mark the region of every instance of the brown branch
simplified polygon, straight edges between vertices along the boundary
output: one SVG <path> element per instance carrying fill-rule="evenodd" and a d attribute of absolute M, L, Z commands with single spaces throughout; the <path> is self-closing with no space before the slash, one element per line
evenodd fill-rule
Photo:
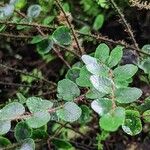
<path fill-rule="evenodd" d="M 148 56 L 150 56 L 150 54 L 143 51 L 139 49 L 135 48 L 135 47 L 128 44 L 123 41 L 115 41 L 107 37 L 100 35 L 89 34 L 78 32 L 80 31 L 76 31 L 77 33 L 83 36 L 86 36 L 96 39 L 96 40 L 101 42 L 102 41 L 110 43 L 117 45 L 121 45 L 125 47 L 126 48 L 131 48 L 129 49 L 134 50 L 138 51 L 138 52 Z"/>
<path fill-rule="evenodd" d="M 37 29 L 37 27 L 42 28 L 48 28 L 50 30 L 51 29 L 52 30 L 56 29 L 54 28 L 49 26 L 36 23 L 32 22 L 33 23 L 26 23 L 18 22 L 4 21 L 0 21 L 0 24 L 8 25 L 15 26 L 19 25 L 32 27 L 36 27 Z"/>
<path fill-rule="evenodd" d="M 55 46 L 53 46 L 53 49 L 54 51 L 57 55 L 64 63 L 70 70 L 71 68 L 71 67 L 69 63 L 64 59 L 62 55 L 59 51 L 58 45 L 57 47 Z"/>
<path fill-rule="evenodd" d="M 19 34 L 21 35 L 17 35 L 6 33 L 0 33 L 0 36 L 10 38 L 15 38 L 20 39 L 18 38 L 25 39 L 30 39 L 34 37 L 26 35 Z"/>
<path fill-rule="evenodd" d="M 130 37 L 134 45 L 134 47 L 137 48 L 135 49 L 139 51 L 139 49 L 138 45 L 136 41 L 133 33 L 131 27 L 126 20 L 124 15 L 121 11 L 117 5 L 114 0 L 109 0 L 112 5 L 118 14 L 120 18 L 121 19 L 123 24 L 126 29 L 126 31 Z"/>
<path fill-rule="evenodd" d="M 58 7 L 60 9 L 64 16 L 68 24 L 68 25 L 70 28 L 72 32 L 72 34 L 77 45 L 79 52 L 80 50 L 80 52 L 82 56 L 85 52 L 83 48 L 81 47 L 79 42 L 75 31 L 74 28 L 71 23 L 69 19 L 68 18 L 68 17 L 63 8 L 60 1 L 59 0 L 55 0 Z"/>
<path fill-rule="evenodd" d="M 57 84 L 42 77 L 39 77 L 27 72 L 17 69 L 13 68 L 3 64 L 0 64 L 0 67 L 13 71 L 17 73 L 19 73 L 35 78 L 39 80 L 42 80 L 47 83 L 56 87 L 57 85 Z"/>
<path fill-rule="evenodd" d="M 0 81 L 0 85 L 14 86 L 19 87 L 25 87 L 36 88 L 40 86 L 32 85 L 22 84 L 16 83 L 12 83 L 8 82 L 10 83 L 6 82 Z"/>

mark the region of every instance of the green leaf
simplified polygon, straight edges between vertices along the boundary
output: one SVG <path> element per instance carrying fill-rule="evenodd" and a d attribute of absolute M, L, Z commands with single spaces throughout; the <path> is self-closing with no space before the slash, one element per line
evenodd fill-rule
<path fill-rule="evenodd" d="M 30 112 L 34 113 L 35 112 L 46 111 L 51 108 L 52 108 L 53 104 L 53 103 L 48 100 L 44 100 L 41 98 L 35 97 L 31 97 L 27 99 L 26 104 L 28 108 L 30 111 Z"/>
<path fill-rule="evenodd" d="M 97 14 L 97 18 L 96 16 L 93 26 L 93 29 L 97 31 L 98 30 L 103 26 L 104 20 L 104 15 L 102 14 L 98 15 Z"/>
<path fill-rule="evenodd" d="M 97 99 L 102 97 L 106 95 L 105 93 L 102 93 L 97 90 L 96 89 L 92 87 L 86 94 L 86 98 L 91 99 Z"/>
<path fill-rule="evenodd" d="M 80 73 L 79 78 L 76 79 L 76 82 L 79 86 L 84 87 L 91 87 L 92 85 L 90 81 L 91 72 L 90 74 L 89 70 L 88 72 L 85 66 L 84 66 L 80 69 Z"/>
<path fill-rule="evenodd" d="M 115 110 L 108 113 L 104 115 L 100 118 L 100 122 L 99 123 L 101 128 L 107 131 L 116 131 L 119 127 L 120 126 L 124 123 L 125 117 L 125 109 L 121 107 L 117 107 Z"/>
<path fill-rule="evenodd" d="M 80 72 L 80 68 L 76 67 L 69 69 L 66 75 L 66 78 L 74 82 L 76 82 L 76 80 L 79 76 Z"/>
<path fill-rule="evenodd" d="M 68 150 L 73 147 L 72 146 L 69 142 L 68 142 L 64 140 L 58 139 L 53 139 L 52 142 L 57 148 L 58 149 Z"/>
<path fill-rule="evenodd" d="M 114 78 L 117 80 L 122 81 L 127 80 L 131 78 L 132 78 L 133 75 L 137 72 L 138 68 L 137 66 L 130 64 L 125 64 L 127 65 L 116 67 L 118 68 L 114 69 L 113 74 L 114 74 Z"/>
<path fill-rule="evenodd" d="M 150 54 L 150 44 L 147 44 L 142 47 L 142 51 Z M 144 54 L 142 58 L 148 58 L 150 56 L 145 55 Z"/>
<path fill-rule="evenodd" d="M 39 16 L 42 9 L 40 5 L 36 4 L 35 5 L 31 5 L 28 9 L 27 12 L 27 16 L 30 18 L 37 18 Z"/>
<path fill-rule="evenodd" d="M 47 130 L 47 126 L 45 126 L 47 125 L 43 126 L 40 128 L 34 129 L 32 133 L 32 138 L 35 139 L 44 139 L 48 138 L 49 135 L 48 134 L 46 130 Z"/>
<path fill-rule="evenodd" d="M 11 122 L 9 121 L 1 121 L 0 119 L 0 135 L 6 134 L 10 129 L 11 127 Z"/>
<path fill-rule="evenodd" d="M 87 55 L 83 55 L 81 58 L 82 60 L 86 65 L 91 64 L 97 64 L 97 59 L 91 56 Z"/>
<path fill-rule="evenodd" d="M 35 144 L 33 139 L 29 138 L 27 140 L 26 138 L 21 146 L 22 147 L 17 150 L 35 150 Z"/>
<path fill-rule="evenodd" d="M 101 116 L 102 116 L 108 113 L 108 111 L 109 113 L 112 108 L 112 103 L 110 99 L 106 98 L 99 98 L 101 99 L 94 100 L 91 104 L 92 109 L 96 112 Z"/>
<path fill-rule="evenodd" d="M 0 20 L 4 20 L 11 16 L 12 16 L 12 15 L 14 11 L 14 5 L 10 4 L 9 4 L 5 5 L 5 6 L 0 8 Z"/>
<path fill-rule="evenodd" d="M 77 85 L 72 81 L 68 79 L 64 79 L 60 81 L 59 80 L 57 89 L 58 95 L 58 97 L 63 99 L 64 100 L 68 101 L 72 101 L 77 97 L 80 95 L 80 91 Z"/>
<path fill-rule="evenodd" d="M 24 114 L 25 110 L 24 106 L 20 103 L 16 102 L 11 102 L 13 103 L 10 103 L 0 110 L 0 120 L 10 120 L 14 119 L 23 114 Z"/>
<path fill-rule="evenodd" d="M 43 54 L 41 55 L 47 54 L 52 50 L 53 46 L 53 41 L 50 39 L 45 39 L 41 41 L 42 42 L 37 43 L 36 47 L 37 45 L 37 50 L 39 54 Z"/>
<path fill-rule="evenodd" d="M 109 2 L 106 0 L 99 0 L 97 1 L 99 5 L 103 8 L 108 9 L 109 7 Z"/>
<path fill-rule="evenodd" d="M 48 25 L 54 20 L 55 16 L 48 16 L 44 18 L 43 23 L 44 25 Z"/>
<path fill-rule="evenodd" d="M 150 109 L 150 96 L 146 98 L 142 104 L 137 107 L 139 111 L 143 113 L 145 111 Z"/>
<path fill-rule="evenodd" d="M 22 93 L 16 93 L 18 99 L 21 104 L 22 104 L 26 103 L 26 99 L 23 94 L 22 96 Z"/>
<path fill-rule="evenodd" d="M 0 136 L 0 148 L 4 147 L 8 147 L 6 146 L 11 145 L 11 142 L 9 141 L 10 140 L 4 137 Z"/>
<path fill-rule="evenodd" d="M 79 122 L 82 124 L 85 124 L 87 123 L 91 120 L 92 116 L 91 118 L 92 113 L 91 109 L 88 109 L 90 108 L 85 105 L 81 105 L 80 107 L 82 111 L 82 113 L 78 121 Z"/>
<path fill-rule="evenodd" d="M 96 75 L 92 75 L 90 78 L 90 80 L 95 89 L 99 91 L 99 92 L 106 93 L 107 94 L 111 92 L 112 84 L 113 84 L 111 80 L 108 78 L 104 77 L 100 77 Z"/>
<path fill-rule="evenodd" d="M 65 103 L 65 104 L 62 109 L 57 110 L 56 112 L 58 117 L 63 120 L 69 122 L 73 122 L 79 119 L 81 115 L 82 111 L 80 107 L 77 106 L 79 105 L 77 105 L 73 102 L 69 102 Z"/>
<path fill-rule="evenodd" d="M 25 121 L 21 121 L 23 122 L 19 122 L 16 126 L 14 130 L 14 132 L 15 130 L 14 135 L 17 141 L 21 141 L 31 137 L 32 135 L 32 128 L 31 128 L 27 125 Z"/>
<path fill-rule="evenodd" d="M 111 68 L 117 65 L 121 59 L 123 55 L 123 48 L 125 47 L 121 46 L 117 46 L 111 51 L 110 56 L 108 60 L 108 66 Z"/>
<path fill-rule="evenodd" d="M 145 122 L 148 123 L 150 122 L 150 110 L 146 110 L 143 114 L 144 115 L 142 115 Z"/>
<path fill-rule="evenodd" d="M 57 44 L 64 45 L 70 45 L 71 43 L 71 36 L 69 28 L 64 26 L 59 26 L 61 27 L 57 27 L 57 29 L 53 32 L 52 37 L 55 43 L 56 42 Z"/>
<path fill-rule="evenodd" d="M 130 110 L 126 110 L 126 116 L 124 124 L 122 126 L 123 131 L 130 135 L 134 136 L 135 135 L 139 134 L 142 130 L 142 124 L 140 119 L 140 115 L 138 111 Z"/>
<path fill-rule="evenodd" d="M 95 58 L 99 59 L 102 63 L 106 63 L 106 61 L 109 57 L 109 54 L 110 50 L 108 46 L 104 43 L 100 44 L 96 49 L 95 54 Z"/>
<path fill-rule="evenodd" d="M 30 43 L 32 44 L 36 44 L 44 40 L 46 37 L 44 37 L 41 35 L 36 35 L 38 36 L 34 36 Z"/>
<path fill-rule="evenodd" d="M 104 76 L 104 77 L 108 76 L 109 72 L 109 68 L 106 66 L 102 64 L 96 63 L 97 64 L 92 63 L 87 65 L 86 66 L 87 70 L 94 75 Z"/>
<path fill-rule="evenodd" d="M 145 59 L 142 61 L 141 62 L 139 65 L 139 69 L 140 68 L 145 72 L 143 73 L 150 74 L 150 58 L 146 58 L 148 59 Z"/>
<path fill-rule="evenodd" d="M 27 123 L 29 127 L 34 128 L 39 128 L 45 125 L 49 122 L 50 118 L 50 114 L 47 112 L 37 112 L 35 113 L 30 117 L 26 119 L 26 123 Z"/>
<path fill-rule="evenodd" d="M 122 103 L 130 103 L 135 101 L 139 98 L 141 97 L 142 93 L 143 92 L 139 89 L 137 88 L 133 88 L 127 87 L 125 88 L 120 88 L 115 91 L 115 97 L 117 102 Z"/>
<path fill-rule="evenodd" d="M 27 0 L 10 0 L 10 4 L 13 4 L 14 5 L 16 9 L 21 9 L 27 4 Z"/>

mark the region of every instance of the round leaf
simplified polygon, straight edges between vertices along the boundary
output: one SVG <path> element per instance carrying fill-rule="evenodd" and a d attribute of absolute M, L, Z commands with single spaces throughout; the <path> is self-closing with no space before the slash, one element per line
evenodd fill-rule
<path fill-rule="evenodd" d="M 24 140 L 23 145 L 22 143 L 21 148 L 17 149 L 20 150 L 35 150 L 35 144 L 33 139 L 27 138 L 29 139 Z"/>
<path fill-rule="evenodd" d="M 71 37 L 70 32 L 68 27 L 62 26 L 60 27 L 58 27 L 53 33 L 52 37 L 55 42 L 61 45 L 70 45 L 71 43 Z"/>
<path fill-rule="evenodd" d="M 104 77 L 100 77 L 96 75 L 92 75 L 90 78 L 90 80 L 95 89 L 99 91 L 99 92 L 106 93 L 107 94 L 111 92 L 112 84 L 113 84 L 111 80 L 108 78 Z"/>
<path fill-rule="evenodd" d="M 100 127 L 105 130 L 108 131 L 116 131 L 119 127 L 120 126 L 124 123 L 125 117 L 125 112 L 124 108 L 120 107 L 117 107 L 114 111 L 110 111 L 110 112 L 104 115 L 100 118 L 100 122 L 98 123 L 100 123 Z"/>
<path fill-rule="evenodd" d="M 68 79 L 64 79 L 60 81 L 59 80 L 57 89 L 58 93 L 58 97 L 63 99 L 64 100 L 69 101 L 73 101 L 74 99 L 75 98 L 79 96 L 80 95 L 80 91 L 77 85 L 72 81 Z"/>
<path fill-rule="evenodd" d="M 17 141 L 21 141 L 25 139 L 30 138 L 32 135 L 32 129 L 25 123 L 27 122 L 22 121 L 24 122 L 19 122 L 16 126 L 14 130 L 15 130 L 15 133 L 14 134 Z"/>
<path fill-rule="evenodd" d="M 143 117 L 145 122 L 148 123 L 150 122 L 150 110 L 148 110 L 143 113 Z"/>
<path fill-rule="evenodd" d="M 99 59 L 101 62 L 105 63 L 108 58 L 109 58 L 109 54 L 110 50 L 108 46 L 104 43 L 100 44 L 96 49 L 95 54 L 95 58 Z"/>
<path fill-rule="evenodd" d="M 9 121 L 0 121 L 0 135 L 6 134 L 10 129 L 11 127 L 11 122 Z"/>
<path fill-rule="evenodd" d="M 142 124 L 140 119 L 140 115 L 138 111 L 130 110 L 126 110 L 126 116 L 124 124 L 122 126 L 123 131 L 130 135 L 134 136 L 135 135 L 139 134 L 142 130 Z"/>
<path fill-rule="evenodd" d="M 80 72 L 80 68 L 75 67 L 70 69 L 69 69 L 66 75 L 66 78 L 74 82 L 76 81 L 76 80 L 79 76 Z"/>
<path fill-rule="evenodd" d="M 86 67 L 84 66 L 80 69 L 80 73 L 79 78 L 76 79 L 76 82 L 79 86 L 84 87 L 91 87 L 92 85 L 90 81 L 90 79 L 91 73 L 87 71 Z"/>
<path fill-rule="evenodd" d="M 34 4 L 36 5 L 32 5 L 28 8 L 27 12 L 27 16 L 30 18 L 37 18 L 39 16 L 42 9 L 40 5 Z"/>
<path fill-rule="evenodd" d="M 88 55 L 83 55 L 81 58 L 82 60 L 86 65 L 91 64 L 97 64 L 97 59 Z"/>
<path fill-rule="evenodd" d="M 132 88 L 128 87 L 126 88 L 120 88 L 115 91 L 115 93 L 116 101 L 120 103 L 130 103 L 135 101 L 139 98 L 141 97 L 142 93 L 142 91 L 141 90 L 137 88 Z"/>
<path fill-rule="evenodd" d="M 37 46 L 37 50 L 39 53 L 40 54 L 45 54 L 49 53 L 53 46 L 53 44 L 52 40 L 48 39 L 43 39 L 42 41 L 38 42 L 36 46 Z"/>
<path fill-rule="evenodd" d="M 0 120 L 10 120 L 14 119 L 23 114 L 24 114 L 25 110 L 24 106 L 20 103 L 16 102 L 11 102 L 13 103 L 10 103 L 0 110 Z"/>
<path fill-rule="evenodd" d="M 98 30 L 101 28 L 104 22 L 104 15 L 102 14 L 98 15 L 97 14 L 97 18 L 96 16 L 93 26 L 93 29 L 97 31 Z"/>
<path fill-rule="evenodd" d="M 137 66 L 131 64 L 127 64 L 127 65 L 116 67 L 118 68 L 114 69 L 113 74 L 114 74 L 114 78 L 117 80 L 122 81 L 127 80 L 131 78 L 132 78 L 133 75 L 137 72 L 138 68 Z"/>
<path fill-rule="evenodd" d="M 35 113 L 31 116 L 31 117 L 26 119 L 26 123 L 27 123 L 29 127 L 33 128 L 37 128 L 41 127 L 45 125 L 49 122 L 50 118 L 50 114 L 47 112 L 37 112 Z"/>
<path fill-rule="evenodd" d="M 92 109 L 96 112 L 101 116 L 108 113 L 112 108 L 112 103 L 110 99 L 105 98 L 101 98 L 101 99 L 94 100 L 91 104 Z"/>
<path fill-rule="evenodd" d="M 52 108 L 53 104 L 53 103 L 47 100 L 44 100 L 40 98 L 36 97 L 31 97 L 27 99 L 26 104 L 28 108 L 30 111 L 31 112 L 35 113 L 34 112 L 46 111 L 51 108 Z"/>
<path fill-rule="evenodd" d="M 58 117 L 63 120 L 69 122 L 73 122 L 79 119 L 81 115 L 82 111 L 80 107 L 74 103 L 72 102 L 68 102 L 66 103 L 65 103 L 64 107 L 61 109 L 57 110 L 57 112 L 56 112 Z"/>
<path fill-rule="evenodd" d="M 123 55 L 123 48 L 125 48 L 121 46 L 117 46 L 111 51 L 110 56 L 108 60 L 108 66 L 111 68 L 117 65 L 121 59 Z"/>
<path fill-rule="evenodd" d="M 9 141 L 10 140 L 4 137 L 0 136 L 0 148 L 4 147 L 8 147 L 6 146 L 11 145 L 11 142 Z"/>

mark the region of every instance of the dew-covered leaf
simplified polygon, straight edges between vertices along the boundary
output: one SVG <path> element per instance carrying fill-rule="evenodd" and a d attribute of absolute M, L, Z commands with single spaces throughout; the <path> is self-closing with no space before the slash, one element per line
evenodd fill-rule
<path fill-rule="evenodd" d="M 47 100 L 43 100 L 42 98 L 36 97 L 31 97 L 27 99 L 26 104 L 28 108 L 30 111 L 31 112 L 35 113 L 34 112 L 46 111 L 51 108 L 52 108 L 53 104 L 51 101 Z"/>
<path fill-rule="evenodd" d="M 105 77 L 100 77 L 96 75 L 92 75 L 90 78 L 90 80 L 95 89 L 99 91 L 99 92 L 106 93 L 107 94 L 111 92 L 112 84 L 113 84 L 111 80 L 109 78 Z"/>
<path fill-rule="evenodd" d="M 81 115 L 82 111 L 80 107 L 76 104 L 73 102 L 69 102 L 65 103 L 65 104 L 62 109 L 57 110 L 57 112 L 56 112 L 58 117 L 63 120 L 69 122 L 73 122 L 79 119 Z"/>
<path fill-rule="evenodd" d="M 6 134 L 10 129 L 11 127 L 11 122 L 9 121 L 1 121 L 0 119 L 0 135 Z"/>
<path fill-rule="evenodd" d="M 0 120 L 10 120 L 14 119 L 23 114 L 24 114 L 25 110 L 24 106 L 20 103 L 18 102 L 13 102 L 11 103 L 10 103 L 4 107 L 0 110 Z"/>
<path fill-rule="evenodd" d="M 130 103 L 135 101 L 139 99 L 137 98 L 140 98 L 142 94 L 142 91 L 140 89 L 136 88 L 133 88 L 128 87 L 124 88 L 120 88 L 115 91 L 115 97 L 117 102 L 122 103 Z"/>
<path fill-rule="evenodd" d="M 130 64 L 125 64 L 127 65 L 116 67 L 118 68 L 114 69 L 113 74 L 114 74 L 114 78 L 117 80 L 122 81 L 127 80 L 131 78 L 132 78 L 133 75 L 137 72 L 138 68 L 137 66 Z"/>
<path fill-rule="evenodd" d="M 58 97 L 63 99 L 64 100 L 69 101 L 73 101 L 74 99 L 75 98 L 79 96 L 80 95 L 80 91 L 77 85 L 72 81 L 68 79 L 64 79 L 60 81 L 59 80 L 57 89 L 58 95 Z"/>
<path fill-rule="evenodd" d="M 112 108 L 112 103 L 111 99 L 105 98 L 102 98 L 94 100 L 91 104 L 92 109 L 101 116 L 102 116 L 108 113 Z"/>
<path fill-rule="evenodd" d="M 49 122 L 50 118 L 50 114 L 47 112 L 35 112 L 37 113 L 32 113 L 34 114 L 30 117 L 26 119 L 26 123 L 27 123 L 29 127 L 34 128 L 39 128 L 45 125 Z"/>
<path fill-rule="evenodd" d="M 35 144 L 33 139 L 29 138 L 27 139 L 25 139 L 22 144 L 20 148 L 16 150 L 35 150 Z"/>

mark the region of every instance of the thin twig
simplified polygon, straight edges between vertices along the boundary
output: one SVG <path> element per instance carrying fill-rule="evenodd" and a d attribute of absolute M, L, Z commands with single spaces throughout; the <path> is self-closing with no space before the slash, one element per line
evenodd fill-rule
<path fill-rule="evenodd" d="M 84 49 L 81 47 L 76 34 L 74 28 L 71 23 L 69 19 L 68 18 L 68 17 L 63 8 L 60 1 L 59 0 L 55 0 L 57 4 L 57 5 L 63 14 L 68 24 L 68 25 L 70 28 L 72 32 L 72 34 L 76 43 L 79 50 L 82 56 L 85 52 Z"/>
<path fill-rule="evenodd" d="M 54 46 L 53 45 L 53 49 L 54 51 L 57 55 L 64 63 L 70 70 L 71 68 L 71 67 L 69 63 L 65 60 L 59 51 L 58 47 Z M 57 51 L 57 49 L 58 49 L 58 50 Z"/>
<path fill-rule="evenodd" d="M 52 30 L 56 29 L 54 28 L 49 26 L 36 23 L 32 22 L 33 23 L 18 22 L 4 21 L 0 21 L 0 24 L 2 24 L 14 26 L 20 25 L 25 26 L 34 27 L 47 28 L 50 30 L 51 29 Z"/>
<path fill-rule="evenodd" d="M 22 74 L 35 78 L 39 80 L 43 80 L 43 81 L 56 87 L 57 85 L 57 84 L 42 77 L 39 77 L 27 72 L 17 69 L 11 67 L 3 64 L 0 64 L 0 67 L 13 71 L 17 73 L 21 73 Z"/>
<path fill-rule="evenodd" d="M 139 50 L 139 49 L 138 45 L 136 41 L 133 33 L 131 27 L 127 21 L 126 20 L 124 15 L 121 11 L 117 5 L 114 0 L 109 0 L 112 5 L 117 12 L 119 16 L 122 21 L 122 22 L 126 29 L 126 31 L 130 37 L 133 43 L 135 48 L 138 50 Z"/>
<path fill-rule="evenodd" d="M 0 33 L 0 36 L 10 38 L 14 38 L 21 39 L 19 38 L 24 39 L 32 39 L 33 37 L 32 36 L 24 35 L 20 34 L 22 35 L 17 35 L 6 33 Z"/>
<path fill-rule="evenodd" d="M 12 83 L 8 82 L 10 83 L 6 82 L 0 81 L 0 85 L 12 86 L 21 87 L 25 87 L 36 88 L 40 86 L 32 85 L 22 84 L 16 83 Z"/>
<path fill-rule="evenodd" d="M 134 47 L 134 46 L 128 44 L 123 41 L 115 41 L 111 39 L 101 35 L 90 34 L 82 33 L 78 31 L 75 32 L 83 36 L 87 36 L 92 38 L 96 40 L 101 42 L 102 41 L 110 43 L 117 45 L 121 45 L 125 47 L 125 48 L 129 48 L 129 49 L 138 51 L 138 52 L 148 56 L 150 56 L 150 54 L 143 51 Z"/>

